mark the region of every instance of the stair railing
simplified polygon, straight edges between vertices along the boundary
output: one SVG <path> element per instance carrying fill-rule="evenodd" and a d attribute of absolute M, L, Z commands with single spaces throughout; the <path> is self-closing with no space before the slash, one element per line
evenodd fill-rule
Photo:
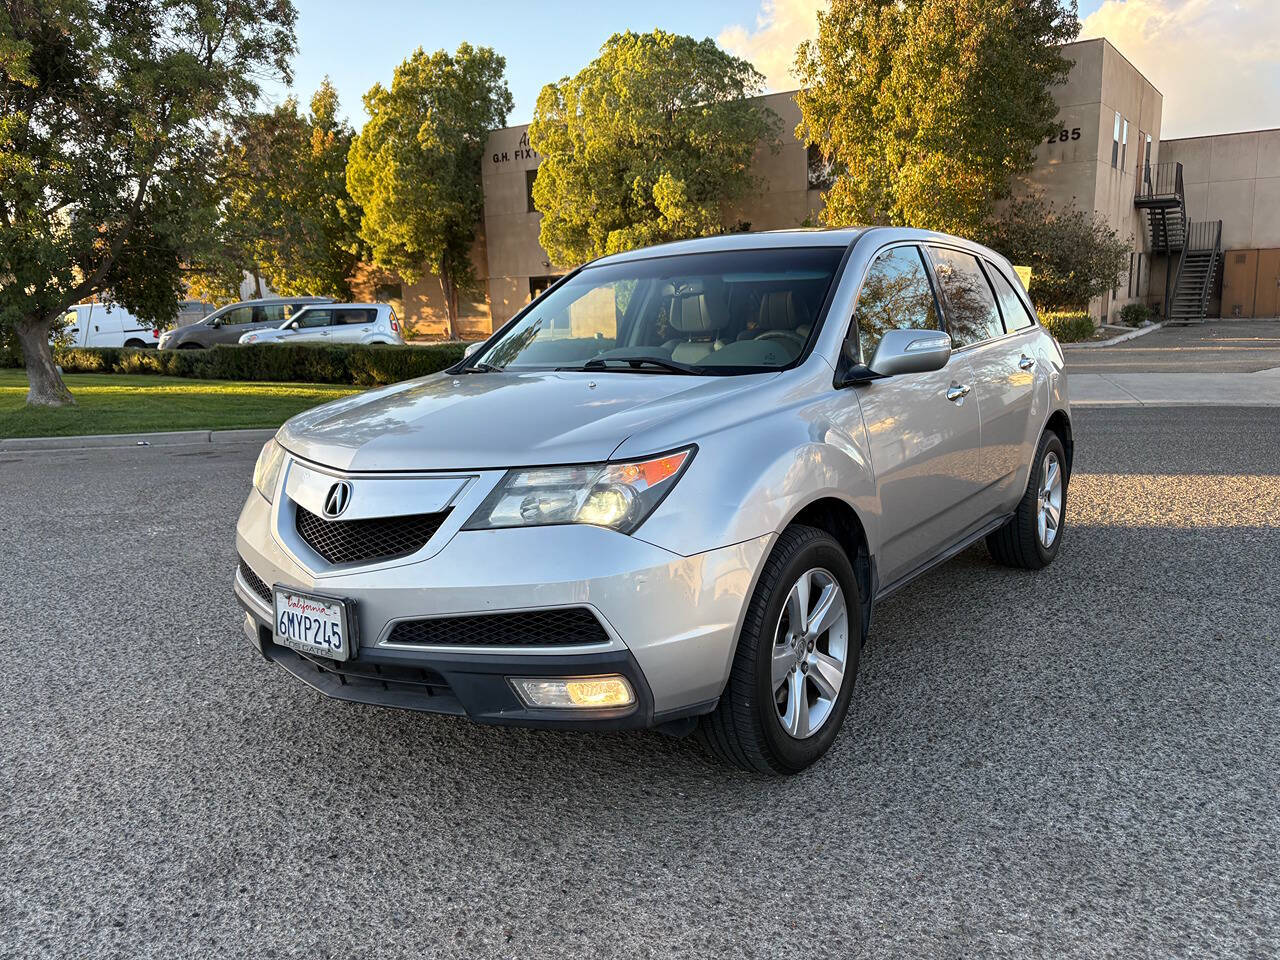
<path fill-rule="evenodd" d="M 1184 198 L 1183 171 L 1181 162 L 1171 161 L 1154 164 L 1144 164 L 1144 171 L 1136 190 L 1136 199 L 1160 197 L 1171 197 Z"/>

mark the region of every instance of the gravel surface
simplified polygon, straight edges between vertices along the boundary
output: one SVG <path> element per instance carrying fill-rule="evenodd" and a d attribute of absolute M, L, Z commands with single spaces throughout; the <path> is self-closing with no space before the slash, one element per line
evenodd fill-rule
<path fill-rule="evenodd" d="M 1068 373 L 1173 373 L 1180 372 L 1233 373 L 1254 372 L 1280 366 L 1280 320 L 1252 321 L 1210 320 L 1198 325 L 1169 326 L 1135 339 L 1103 348 L 1066 350 Z"/>
<path fill-rule="evenodd" d="M 1280 949 L 1280 474 L 1280 410 L 1080 410 L 1064 553 L 1039 575 L 994 568 L 981 547 L 968 551 L 880 607 L 845 730 L 825 761 L 791 781 L 766 781 L 714 765 L 693 742 L 653 734 L 579 735 L 487 728 L 464 721 L 329 702 L 249 652 L 230 591 L 233 527 L 257 449 L 250 446 L 130 449 L 0 456 L 6 581 L 0 623 L 6 662 L 0 683 L 0 957 L 866 957 L 1270 957 Z"/>

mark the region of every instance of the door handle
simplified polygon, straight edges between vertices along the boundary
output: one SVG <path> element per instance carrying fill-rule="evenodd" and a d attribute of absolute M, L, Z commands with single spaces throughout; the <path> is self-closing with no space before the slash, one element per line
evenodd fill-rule
<path fill-rule="evenodd" d="M 1018 364 L 1019 368 L 1023 370 L 1030 370 L 1034 366 L 1035 360 L 1032 358 L 1022 354 Z"/>
<path fill-rule="evenodd" d="M 970 385 L 953 383 L 946 392 L 946 396 L 949 401 L 958 402 L 968 395 L 971 389 Z"/>

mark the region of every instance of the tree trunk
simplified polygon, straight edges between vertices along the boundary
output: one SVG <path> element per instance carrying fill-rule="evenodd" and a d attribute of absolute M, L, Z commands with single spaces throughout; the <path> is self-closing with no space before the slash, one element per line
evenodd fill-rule
<path fill-rule="evenodd" d="M 58 407 L 75 404 L 75 400 L 66 386 L 54 362 L 49 341 L 50 325 L 33 319 L 16 324 L 15 332 L 23 354 L 29 386 L 27 406 Z"/>
<path fill-rule="evenodd" d="M 448 339 L 452 341 L 458 340 L 457 327 L 458 304 L 457 291 L 452 279 L 450 268 L 450 261 L 447 255 L 442 261 L 439 278 L 442 292 L 445 301 L 447 320 L 447 331 Z"/>
<path fill-rule="evenodd" d="M 255 299 L 263 299 L 263 290 L 261 277 L 258 269 L 255 264 L 252 274 L 254 281 Z"/>

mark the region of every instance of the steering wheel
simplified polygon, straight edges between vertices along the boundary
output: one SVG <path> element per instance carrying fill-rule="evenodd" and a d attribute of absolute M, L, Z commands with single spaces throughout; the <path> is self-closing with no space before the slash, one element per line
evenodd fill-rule
<path fill-rule="evenodd" d="M 794 331 L 788 330 L 771 330 L 761 333 L 752 339 L 759 341 L 768 340 L 788 340 L 798 344 L 802 349 L 807 338 Z"/>

